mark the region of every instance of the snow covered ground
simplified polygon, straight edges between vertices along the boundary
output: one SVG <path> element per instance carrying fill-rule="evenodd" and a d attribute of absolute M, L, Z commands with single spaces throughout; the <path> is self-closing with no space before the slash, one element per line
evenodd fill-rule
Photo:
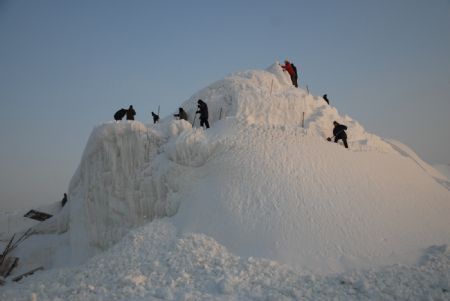
<path fill-rule="evenodd" d="M 317 275 L 305 275 L 286 266 L 276 262 L 254 257 L 242 258 L 231 253 L 224 247 L 211 238 L 202 234 L 180 234 L 168 218 L 155 221 L 130 233 L 117 244 L 105 252 L 95 257 L 86 264 L 78 267 L 45 271 L 25 279 L 19 284 L 10 284 L 0 289 L 1 300 L 206 300 L 448 300 L 450 293 L 450 252 L 445 246 L 429 248 L 418 264 L 410 266 L 398 265 L 375 269 L 323 276 Z"/>
<path fill-rule="evenodd" d="M 94 128 L 69 189 L 69 203 L 55 217 L 38 225 L 35 233 L 14 252 L 22 260 L 15 274 L 42 265 L 47 269 L 18 283 L 9 283 L 0 289 L 0 300 L 262 300 L 341 300 L 450 299 L 450 252 L 447 248 L 450 238 L 450 179 L 420 159 L 411 149 L 397 141 L 387 140 L 366 132 L 358 122 L 303 90 L 292 87 L 288 76 L 276 63 L 265 70 L 254 70 L 236 73 L 201 90 L 181 105 L 189 114 L 189 123 L 169 116 L 156 125 L 145 125 L 139 122 L 109 122 Z M 349 149 L 325 140 L 331 135 L 333 120 L 348 125 Z M 198 117 L 192 129 L 198 98 L 203 99 L 209 106 L 211 130 L 198 129 Z M 10 225 L 1 232 L 6 239 L 22 224 L 9 215 L 0 222 Z"/>

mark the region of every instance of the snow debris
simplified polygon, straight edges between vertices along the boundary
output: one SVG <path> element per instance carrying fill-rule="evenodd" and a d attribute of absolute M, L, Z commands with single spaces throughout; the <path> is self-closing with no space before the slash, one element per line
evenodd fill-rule
<path fill-rule="evenodd" d="M 241 258 L 232 254 L 224 247 L 211 238 L 201 234 L 179 234 L 176 228 L 168 219 L 160 219 L 134 230 L 124 237 L 119 243 L 80 266 L 71 268 L 48 270 L 15 284 L 11 283 L 0 290 L 0 300 L 30 300 L 30 295 L 37 300 L 129 300 L 330 300 L 446 300 L 450 295 L 449 289 L 450 273 L 450 253 L 446 248 L 441 247 L 439 252 L 428 250 L 427 260 L 418 265 L 407 266 L 396 265 L 361 271 L 354 271 L 342 274 L 322 276 L 318 275 L 303 275 L 287 266 L 260 258 Z"/>

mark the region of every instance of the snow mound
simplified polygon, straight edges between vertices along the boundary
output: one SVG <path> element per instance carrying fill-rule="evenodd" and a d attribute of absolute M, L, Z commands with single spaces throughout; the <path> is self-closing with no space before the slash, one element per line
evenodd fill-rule
<path fill-rule="evenodd" d="M 189 121 L 166 118 L 156 125 L 145 125 L 137 121 L 109 122 L 94 128 L 79 166 L 70 184 L 67 209 L 68 223 L 54 223 L 59 229 L 51 233 L 67 232 L 63 235 L 70 243 L 70 258 L 65 262 L 78 263 L 104 251 L 119 241 L 132 229 L 164 216 L 179 231 L 192 238 L 215 241 L 217 250 L 224 247 L 234 256 L 263 258 L 288 265 L 300 273 L 326 274 L 398 263 L 410 264 L 418 261 L 424 249 L 432 245 L 444 245 L 450 242 L 448 219 L 450 215 L 450 186 L 448 181 L 405 146 L 366 132 L 361 125 L 322 100 L 292 86 L 289 76 L 276 63 L 265 70 L 255 70 L 236 73 L 214 83 L 195 94 L 181 105 L 188 113 Z M 331 133 L 334 119 L 348 126 L 349 150 L 325 140 Z M 211 128 L 206 131 L 197 127 L 196 108 L 197 99 L 203 99 L 209 106 Z M 227 280 L 222 284 L 224 292 L 230 289 Z"/>
<path fill-rule="evenodd" d="M 322 273 L 336 272 L 397 262 L 401 257 L 406 263 L 416 259 L 421 250 L 429 245 L 449 243 L 450 231 L 447 220 L 450 215 L 450 194 L 446 180 L 410 150 L 395 141 L 386 141 L 365 131 L 361 125 L 322 100 L 292 86 L 289 76 L 275 63 L 266 70 L 255 70 L 239 72 L 214 83 L 192 96 L 182 106 L 188 113 L 190 121 L 166 119 L 156 126 L 136 122 L 106 123 L 94 129 L 85 150 L 81 164 L 70 185 L 70 241 L 80 258 L 86 258 L 106 249 L 121 239 L 130 229 L 150 221 L 156 217 L 173 216 L 172 221 L 181 231 L 207 234 L 239 256 L 259 256 L 291 265 L 300 270 Z M 350 151 L 325 139 L 331 133 L 333 120 L 348 125 Z M 192 128 L 198 99 L 203 99 L 209 106 L 211 129 Z"/>

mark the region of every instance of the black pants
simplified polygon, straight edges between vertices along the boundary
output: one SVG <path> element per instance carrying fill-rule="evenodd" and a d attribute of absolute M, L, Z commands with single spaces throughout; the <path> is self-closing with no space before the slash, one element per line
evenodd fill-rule
<path fill-rule="evenodd" d="M 345 147 L 346 148 L 348 148 L 347 139 L 347 137 L 335 137 L 334 142 L 337 143 L 339 139 L 340 141 L 340 139 L 342 140 Z"/>
<path fill-rule="evenodd" d="M 210 128 L 209 123 L 207 119 L 200 118 L 200 125 L 202 128 L 204 124 L 206 127 L 206 128 Z"/>
<path fill-rule="evenodd" d="M 297 84 L 298 78 L 297 76 L 293 76 L 292 75 L 291 80 L 294 86 L 298 88 L 298 82 Z"/>

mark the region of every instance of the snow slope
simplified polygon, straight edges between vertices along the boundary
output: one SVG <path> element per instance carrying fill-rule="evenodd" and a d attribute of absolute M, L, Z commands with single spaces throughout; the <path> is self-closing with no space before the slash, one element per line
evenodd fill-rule
<path fill-rule="evenodd" d="M 197 182 L 183 200 L 179 212 L 172 218 L 182 231 L 205 233 L 225 245 L 233 252 L 242 256 L 258 256 L 272 259 L 313 272 L 325 273 L 398 262 L 400 257 L 435 243 L 443 244 L 449 241 L 449 192 L 415 164 L 392 153 L 347 151 L 342 147 L 325 141 L 314 136 L 302 136 L 297 129 L 260 129 L 235 126 L 233 130 L 239 138 L 216 149 L 220 155 L 209 161 L 196 172 Z"/>
<path fill-rule="evenodd" d="M 450 180 L 450 164 L 445 164 L 440 165 L 435 165 L 434 167 L 444 175 Z"/>
<path fill-rule="evenodd" d="M 82 263 L 97 255 L 83 267 L 42 273 L 42 282 L 27 282 L 23 294 L 38 291 L 40 285 L 50 290 L 47 296 L 65 295 L 79 301 L 84 296 L 118 300 L 134 296 L 184 300 L 198 296 L 228 300 L 251 298 L 273 294 L 273 299 L 295 299 L 318 285 L 327 291 L 322 299 L 330 298 L 327 285 L 341 293 L 341 298 L 348 299 L 353 289 L 364 295 L 381 299 L 388 295 L 405 296 L 389 287 L 401 284 L 392 280 L 395 276 L 412 273 L 411 284 L 423 276 L 429 286 L 437 282 L 440 290 L 432 291 L 439 297 L 448 289 L 448 253 L 445 246 L 450 240 L 450 184 L 448 179 L 419 158 L 414 152 L 399 142 L 384 139 L 369 133 L 356 121 L 303 90 L 292 87 L 288 76 L 275 64 L 265 70 L 255 70 L 236 73 L 203 89 L 181 105 L 189 114 L 189 122 L 168 117 L 156 125 L 145 125 L 139 122 L 106 123 L 94 128 L 79 166 L 70 184 L 68 204 L 60 214 L 41 226 L 41 230 L 52 243 L 46 247 L 47 258 L 34 252 L 32 242 L 25 242 L 20 254 L 24 259 L 47 268 Z M 211 129 L 206 130 L 191 126 L 199 97 L 209 105 Z M 350 150 L 325 140 L 331 135 L 333 119 L 347 125 Z M 317 275 L 356 271 L 358 280 L 345 280 L 352 288 L 339 284 L 341 276 L 319 276 Z M 438 253 L 435 261 L 420 260 L 432 245 L 443 245 Z M 86 273 L 95 275 L 109 265 L 110 273 L 88 281 L 81 280 Z M 396 263 L 408 264 L 405 268 L 379 268 Z M 300 276 L 311 273 L 317 277 L 310 281 Z M 4 296 L 13 296 L 18 292 L 12 287 Z M 382 283 L 376 283 L 377 272 L 383 275 Z M 168 216 L 162 224 L 151 220 Z M 130 230 L 143 225 L 147 226 L 128 235 Z M 132 254 L 125 259 L 113 252 Z M 422 274 L 435 271 L 433 278 Z M 418 289 L 413 297 L 425 293 Z M 362 270 L 375 267 L 376 272 Z M 54 283 L 55 275 L 62 278 Z M 314 300 L 323 295 L 312 295 Z"/>

